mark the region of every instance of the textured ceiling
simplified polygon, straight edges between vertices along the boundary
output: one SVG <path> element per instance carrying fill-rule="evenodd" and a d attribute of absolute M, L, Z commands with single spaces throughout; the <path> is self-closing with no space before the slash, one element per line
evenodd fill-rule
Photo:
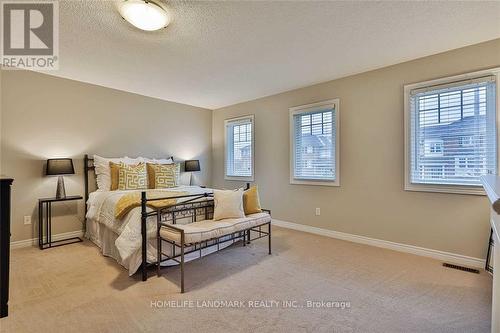
<path fill-rule="evenodd" d="M 114 2 L 93 0 L 64 1 L 60 2 L 60 70 L 49 74 L 163 99 L 212 109 L 389 65 L 500 37 L 500 2 L 405 2 L 193 2 L 167 2 L 174 20 L 167 28 L 156 32 L 145 32 L 135 29 L 119 16 Z"/>

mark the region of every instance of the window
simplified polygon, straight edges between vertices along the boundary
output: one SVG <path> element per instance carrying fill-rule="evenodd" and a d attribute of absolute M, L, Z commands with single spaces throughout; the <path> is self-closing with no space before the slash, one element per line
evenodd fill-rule
<path fill-rule="evenodd" d="M 460 136 L 458 140 L 459 146 L 463 147 L 467 147 L 475 145 L 474 144 L 474 140 L 473 136 Z"/>
<path fill-rule="evenodd" d="M 462 157 L 458 158 L 458 163 L 457 167 L 461 169 L 466 168 L 466 167 L 468 163 L 468 158 L 466 157 Z"/>
<path fill-rule="evenodd" d="M 406 173 L 405 189 L 410 190 L 458 193 L 483 194 L 480 179 L 480 175 L 497 173 L 497 130 L 496 126 L 497 96 L 497 87 L 496 83 L 499 69 L 493 71 L 476 73 L 445 79 L 405 86 L 405 129 L 406 133 L 405 156 Z"/>
<path fill-rule="evenodd" d="M 230 180 L 253 181 L 254 177 L 253 168 L 254 170 L 254 115 L 231 119 L 225 121 L 225 179 Z"/>
<path fill-rule="evenodd" d="M 297 184 L 339 186 L 339 145 L 338 134 L 339 102 L 338 99 L 290 108 L 290 153 L 291 157 L 290 166 L 290 184 Z"/>
<path fill-rule="evenodd" d="M 442 156 L 443 154 L 443 140 L 437 140 L 433 139 L 435 140 L 424 140 L 425 144 L 424 145 L 424 152 L 425 156 Z"/>
<path fill-rule="evenodd" d="M 433 179 L 443 179 L 444 177 L 444 167 L 441 165 L 423 165 L 421 166 L 420 167 L 420 171 L 426 178 Z"/>

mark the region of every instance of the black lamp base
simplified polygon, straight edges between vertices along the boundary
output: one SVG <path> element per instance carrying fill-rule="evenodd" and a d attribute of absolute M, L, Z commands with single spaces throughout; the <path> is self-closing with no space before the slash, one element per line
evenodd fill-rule
<path fill-rule="evenodd" d="M 56 198 L 58 199 L 62 199 L 66 198 L 64 180 L 63 176 L 58 176 L 57 188 L 56 193 Z"/>

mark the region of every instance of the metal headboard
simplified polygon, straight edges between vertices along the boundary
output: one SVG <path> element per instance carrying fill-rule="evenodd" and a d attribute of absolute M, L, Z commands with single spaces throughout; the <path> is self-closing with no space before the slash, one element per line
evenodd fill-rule
<path fill-rule="evenodd" d="M 85 209 L 87 214 L 87 203 L 89 196 L 89 173 L 95 171 L 94 160 L 93 158 L 89 158 L 88 154 L 84 154 L 84 167 L 85 187 Z M 95 173 L 94 175 L 94 180 L 95 178 Z"/>

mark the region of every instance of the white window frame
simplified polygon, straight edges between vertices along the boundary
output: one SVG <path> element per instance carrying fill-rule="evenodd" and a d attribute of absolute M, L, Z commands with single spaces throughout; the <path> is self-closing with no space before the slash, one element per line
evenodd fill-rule
<path fill-rule="evenodd" d="M 496 76 L 496 124 L 497 132 L 496 134 L 497 146 L 500 142 L 500 76 L 500 67 L 491 69 L 479 71 L 417 83 L 404 85 L 404 168 L 404 190 L 409 191 L 435 192 L 442 193 L 468 194 L 475 195 L 486 195 L 482 186 L 448 185 L 418 184 L 411 183 L 410 179 L 411 157 L 411 151 L 410 147 L 411 141 L 411 117 L 410 94 L 412 90 L 435 85 L 452 84 L 456 83 L 460 81 L 472 80 L 487 76 Z M 497 152 L 497 170 L 498 165 L 500 150 L 500 145 Z M 495 171 L 498 175 L 498 170 Z"/>
<path fill-rule="evenodd" d="M 254 115 L 247 115 L 243 116 L 224 120 L 224 179 L 234 181 L 246 181 L 253 182 L 255 177 L 255 123 L 255 119 Z M 251 159 L 251 176 L 239 176 L 227 175 L 227 159 L 228 155 L 227 138 L 227 132 L 228 124 L 230 123 L 248 121 L 246 120 L 250 120 L 251 124 L 251 148 L 252 152 Z"/>
<path fill-rule="evenodd" d="M 340 186 L 340 136 L 339 127 L 340 115 L 339 98 L 305 105 L 297 106 L 289 108 L 289 119 L 290 127 L 289 131 L 290 135 L 290 140 L 289 144 L 290 150 L 290 167 L 289 171 L 290 179 L 290 184 L 303 185 L 332 186 Z M 335 180 L 330 181 L 322 180 L 303 180 L 294 178 L 295 154 L 295 136 L 294 115 L 324 110 L 326 106 L 335 109 L 335 167 Z"/>

